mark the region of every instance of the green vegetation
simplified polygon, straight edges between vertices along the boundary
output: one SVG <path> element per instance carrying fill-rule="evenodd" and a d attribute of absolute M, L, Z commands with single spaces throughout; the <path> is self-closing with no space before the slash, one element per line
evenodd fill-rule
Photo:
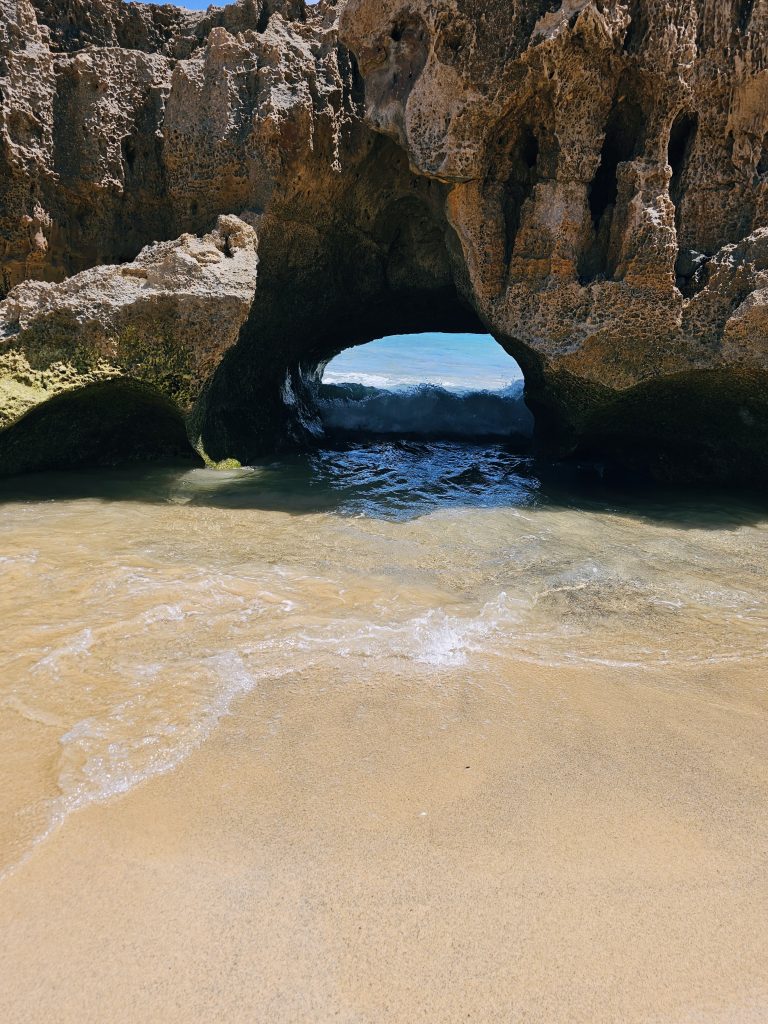
<path fill-rule="evenodd" d="M 111 341 L 114 347 L 114 360 L 127 375 L 153 386 L 185 410 L 189 409 L 197 395 L 197 386 L 189 350 L 182 344 L 179 336 L 174 336 L 168 328 L 158 323 L 149 323 L 141 326 L 129 324 Z"/>

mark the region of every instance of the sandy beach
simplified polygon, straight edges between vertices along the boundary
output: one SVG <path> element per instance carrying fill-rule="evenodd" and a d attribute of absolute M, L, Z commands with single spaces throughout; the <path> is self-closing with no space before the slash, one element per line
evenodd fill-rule
<path fill-rule="evenodd" d="M 671 688 L 662 674 L 518 667 L 510 686 L 417 688 L 402 681 L 297 678 L 247 696 L 206 745 L 174 772 L 145 782 L 124 797 L 76 813 L 0 886 L 0 926 L 3 936 L 0 1005 L 5 1022 L 323 1022 L 500 1021 L 583 1022 L 759 1022 L 768 1016 L 768 781 L 766 696 L 755 674 L 697 674 Z"/>

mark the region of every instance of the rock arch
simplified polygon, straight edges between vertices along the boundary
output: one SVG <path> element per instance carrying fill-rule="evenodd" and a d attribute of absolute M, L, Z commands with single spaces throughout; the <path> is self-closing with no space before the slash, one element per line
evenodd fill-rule
<path fill-rule="evenodd" d="M 214 464 L 231 458 L 244 462 L 269 452 L 312 442 L 317 430 L 307 385 L 320 367 L 343 350 L 385 335 L 432 331 L 484 333 L 485 326 L 457 286 L 452 254 L 458 245 L 442 212 L 442 186 L 411 178 L 399 151 L 389 140 L 379 138 L 370 153 L 370 178 L 365 167 L 347 196 L 346 217 L 326 226 L 320 239 L 305 225 L 297 226 L 295 235 L 287 236 L 280 219 L 262 225 L 259 249 L 262 269 L 252 309 L 236 347 L 229 352 L 203 395 L 194 417 L 195 446 Z M 379 180 L 388 180 L 385 203 L 380 201 Z"/>
<path fill-rule="evenodd" d="M 161 289 L 169 323 L 181 315 L 187 352 L 203 356 L 186 387 L 169 394 L 188 418 L 191 437 L 214 460 L 241 457 L 302 440 L 301 381 L 338 347 L 391 332 L 476 324 L 491 332 L 523 368 L 540 441 L 561 456 L 604 448 L 616 457 L 639 446 L 623 410 L 634 409 L 676 380 L 694 395 L 706 379 L 720 382 L 709 394 L 756 425 L 733 449 L 718 416 L 703 417 L 698 402 L 675 403 L 680 419 L 667 433 L 687 430 L 717 477 L 727 452 L 746 478 L 768 453 L 760 389 L 738 385 L 744 372 L 757 381 L 768 371 L 768 303 L 763 254 L 768 228 L 768 176 L 762 173 L 768 104 L 759 37 L 767 28 L 759 5 L 738 4 L 721 16 L 701 0 L 675 15 L 652 0 L 552 4 L 544 0 L 374 0 L 247 0 L 197 16 L 177 9 L 82 0 L 72 23 L 64 0 L 20 0 L 10 8 L 14 26 L 0 38 L 0 228 L 3 300 L 0 307 L 0 392 L 17 397 L 34 345 L 35 373 L 63 387 L 88 387 L 102 370 L 81 355 L 103 356 L 86 311 L 68 301 L 69 333 L 51 335 L 51 281 L 65 293 L 81 286 L 75 271 L 96 276 L 106 289 L 143 271 L 135 255 L 158 235 L 182 238 Z M 216 285 L 202 301 L 200 280 L 216 276 L 190 239 L 210 232 L 221 215 L 241 215 L 259 238 L 258 280 L 236 281 L 227 305 Z M 41 304 L 48 327 L 19 329 L 14 312 L 28 300 Z M 14 397 L 0 408 L 0 425 L 14 425 Z M 131 308 L 140 324 L 146 312 L 143 284 Z M 149 356 L 140 361 L 145 384 L 158 383 Z M 689 123 L 674 123 L 680 111 L 696 111 L 695 142 Z M 109 358 L 109 373 L 131 375 L 134 367 Z M 281 396 L 287 388 L 300 412 L 289 416 Z M 197 275 L 197 299 L 188 303 L 190 269 Z M 650 463 L 665 437 L 648 438 Z M 230 266 L 226 243 L 211 260 Z"/>

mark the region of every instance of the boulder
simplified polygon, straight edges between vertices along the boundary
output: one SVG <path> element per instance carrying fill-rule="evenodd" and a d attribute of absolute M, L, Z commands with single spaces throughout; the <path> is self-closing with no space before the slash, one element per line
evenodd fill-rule
<path fill-rule="evenodd" d="M 234 215 L 220 215 L 213 230 L 202 236 L 185 234 L 176 240 L 150 244 L 130 263 L 88 269 L 57 283 L 29 280 L 15 287 L 0 304 L 0 429 L 10 427 L 34 407 L 59 394 L 108 380 L 126 379 L 146 385 L 174 404 L 182 415 L 188 415 L 228 349 L 234 345 L 250 310 L 257 285 L 257 233 L 252 225 Z"/>

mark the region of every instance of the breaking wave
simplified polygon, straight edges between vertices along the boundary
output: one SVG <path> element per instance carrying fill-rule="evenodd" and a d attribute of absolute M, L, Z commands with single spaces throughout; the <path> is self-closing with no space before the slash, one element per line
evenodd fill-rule
<path fill-rule="evenodd" d="M 395 435 L 425 438 L 526 438 L 532 435 L 533 419 L 523 399 L 523 381 L 515 381 L 505 389 L 497 391 L 477 390 L 451 390 L 435 384 L 381 388 L 355 382 L 323 383 L 318 391 L 318 408 L 326 433 L 346 436 L 375 435 Z"/>

